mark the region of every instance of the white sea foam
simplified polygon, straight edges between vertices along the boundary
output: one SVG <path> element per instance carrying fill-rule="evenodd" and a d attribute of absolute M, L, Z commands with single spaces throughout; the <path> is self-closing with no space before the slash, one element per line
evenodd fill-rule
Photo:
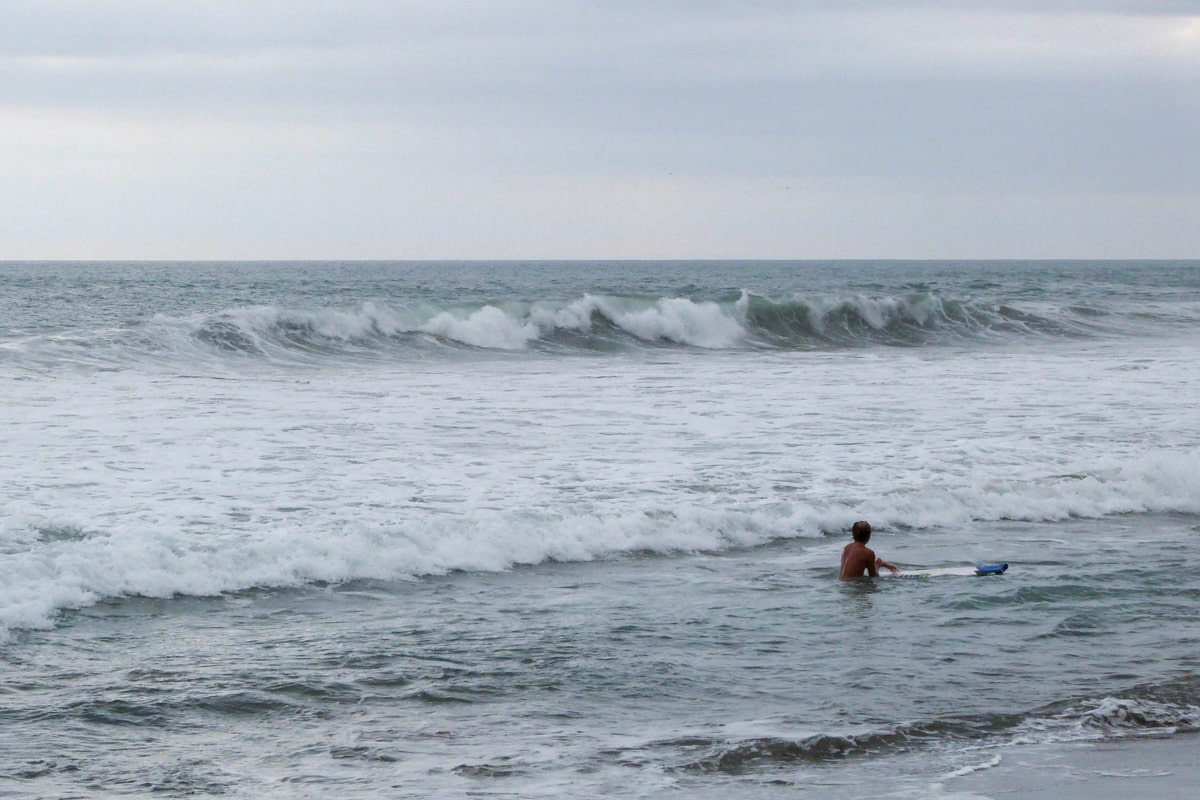
<path fill-rule="evenodd" d="M 583 298 L 563 305 L 545 303 L 535 304 L 531 309 L 530 318 L 542 331 L 557 330 L 587 331 L 591 329 L 593 316 L 601 307 L 600 299 L 587 294 Z"/>
<path fill-rule="evenodd" d="M 451 312 L 442 312 L 420 327 L 423 331 L 479 347 L 521 350 L 529 342 L 559 330 L 588 332 L 593 329 L 593 316 L 600 314 L 618 328 L 643 341 L 652 342 L 664 341 L 703 348 L 714 349 L 737 347 L 744 343 L 747 333 L 729 310 L 716 303 L 695 301 L 684 298 L 665 298 L 651 303 L 647 301 L 589 295 L 577 301 L 561 305 L 534 305 L 527 312 L 521 309 L 502 310 L 488 305 L 464 318 Z"/>
<path fill-rule="evenodd" d="M 710 302 L 699 303 L 680 298 L 667 298 L 659 301 L 649 308 L 636 309 L 615 307 L 609 302 L 600 305 L 618 326 L 641 339 L 650 341 L 665 340 L 698 347 L 714 349 L 735 347 L 743 343 L 746 333 L 739 323 L 718 304 Z"/>
<path fill-rule="evenodd" d="M 1078 718 L 1078 723 L 1082 729 L 1102 732 L 1116 730 L 1138 733 L 1152 733 L 1161 735 L 1181 730 L 1192 731 L 1200 730 L 1200 706 L 1181 706 L 1177 703 L 1165 703 L 1143 698 L 1135 699 L 1110 697 L 1102 699 Z"/>
<path fill-rule="evenodd" d="M 103 598 L 129 596 L 169 597 L 178 594 L 206 596 L 258 587 L 280 587 L 358 579 L 393 579 L 440 574 L 455 570 L 494 571 L 547 561 L 583 561 L 637 552 L 695 552 L 761 544 L 769 540 L 845 529 L 863 511 L 836 504 L 825 508 L 785 503 L 747 511 L 680 505 L 670 510 L 649 508 L 610 515 L 555 512 L 539 513 L 477 509 L 461 514 L 395 509 L 397 521 L 389 524 L 379 510 L 362 509 L 359 523 L 330 507 L 329 516 L 288 523 L 286 513 L 258 510 L 267 516 L 261 525 L 229 524 L 224 531 L 195 522 L 207 512 L 202 504 L 171 503 L 164 498 L 154 504 L 177 518 L 156 519 L 132 507 L 106 516 L 132 516 L 134 523 L 102 529 L 103 517 L 50 520 L 9 505 L 0 537 L 7 554 L 0 564 L 0 624 L 8 629 L 50 626 L 60 610 L 87 606 Z M 1043 485 L 1014 486 L 1005 494 L 992 494 L 990 504 L 966 492 L 950 507 L 944 494 L 902 496 L 894 507 L 876 505 L 869 514 L 879 526 L 964 526 L 973 521 L 1003 519 L 1061 519 L 1073 514 L 1126 512 L 1156 506 L 1163 510 L 1196 510 L 1196 495 L 1172 497 L 1150 487 L 1196 480 L 1197 459 L 1155 458 L 1144 472 L 1064 481 L 1049 490 Z M 1123 502 L 1098 499 L 1112 495 L 1126 497 Z"/>
<path fill-rule="evenodd" d="M 337 582 L 355 579 L 395 579 L 442 574 L 456 570 L 495 571 L 547 561 L 585 561 L 621 553 L 714 550 L 757 544 L 784 533 L 788 529 L 760 524 L 752 515 L 691 511 L 669 516 L 634 513 L 614 519 L 525 515 L 479 511 L 461 518 L 424 514 L 394 525 L 341 525 L 329 530 L 307 526 L 265 525 L 261 529 L 203 533 L 137 526 L 97 532 L 73 527 L 69 536 L 44 521 L 25 520 L 11 513 L 0 537 L 9 552 L 0 564 L 0 625 L 5 629 L 47 627 L 61 610 L 88 606 L 104 598 L 128 596 L 169 597 L 176 595 L 210 596 L 257 587 L 292 587 L 316 581 Z"/>
<path fill-rule="evenodd" d="M 982 477 L 952 488 L 932 486 L 927 490 L 867 503 L 873 517 L 885 523 L 909 527 L 935 527 L 960 526 L 973 521 L 1019 520 L 1024 521 L 1054 521 L 1077 517 L 1096 518 L 1116 514 L 1151 512 L 1200 513 L 1200 453 L 1193 449 L 1187 452 L 1156 452 L 1143 455 L 1133 462 L 1101 459 L 1076 474 L 1036 476 L 1020 480 L 995 480 Z"/>
<path fill-rule="evenodd" d="M 997 767 L 1002 763 L 1003 758 L 1000 754 L 996 754 L 984 761 L 970 764 L 952 770 L 941 776 L 942 780 L 948 780 L 965 776 L 976 772 L 988 770 Z M 959 793 L 954 795 L 939 794 L 939 797 L 953 796 L 963 798 L 961 797 L 975 796 L 973 795 Z"/>
<path fill-rule="evenodd" d="M 471 313 L 464 318 L 449 312 L 441 313 L 420 327 L 425 332 L 445 337 L 477 347 L 507 349 L 520 349 L 540 334 L 536 325 L 517 320 L 493 306 L 486 306 Z"/>

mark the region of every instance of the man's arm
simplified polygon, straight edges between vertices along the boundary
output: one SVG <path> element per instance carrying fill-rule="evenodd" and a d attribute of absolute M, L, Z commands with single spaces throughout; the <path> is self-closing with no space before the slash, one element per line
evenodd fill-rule
<path fill-rule="evenodd" d="M 872 574 L 873 576 L 877 574 L 878 568 L 885 568 L 889 570 L 893 573 L 898 573 L 899 569 L 893 564 L 886 562 L 880 557 L 876 559 L 872 567 Z"/>

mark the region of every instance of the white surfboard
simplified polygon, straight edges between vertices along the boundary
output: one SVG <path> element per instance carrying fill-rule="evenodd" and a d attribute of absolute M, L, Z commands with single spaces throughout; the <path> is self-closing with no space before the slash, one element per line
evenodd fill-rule
<path fill-rule="evenodd" d="M 922 568 L 903 570 L 898 573 L 891 573 L 885 570 L 879 574 L 897 577 L 915 578 L 949 576 L 979 576 L 1004 574 L 1008 568 L 1008 564 L 1002 562 L 991 564 L 981 564 L 973 566 L 961 566 Z"/>

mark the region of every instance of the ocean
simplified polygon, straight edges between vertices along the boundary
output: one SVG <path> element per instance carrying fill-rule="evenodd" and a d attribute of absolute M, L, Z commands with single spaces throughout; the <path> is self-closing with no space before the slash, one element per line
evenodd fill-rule
<path fill-rule="evenodd" d="M 997 797 L 1043 774 L 1048 798 L 1119 780 L 1127 792 L 1174 773 L 1177 749 L 1200 746 L 1200 262 L 672 262 L 0 263 L 0 797 L 457 798 L 741 798 Z M 871 521 L 876 552 L 908 570 L 1009 562 L 1005 575 L 836 580 L 839 556 L 857 519 Z M 1157 797 L 1193 797 L 1200 769 L 1165 782 Z"/>

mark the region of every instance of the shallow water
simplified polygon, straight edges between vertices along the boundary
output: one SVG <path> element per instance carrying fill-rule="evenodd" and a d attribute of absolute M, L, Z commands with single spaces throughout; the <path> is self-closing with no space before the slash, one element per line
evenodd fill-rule
<path fill-rule="evenodd" d="M 408 582 L 362 582 L 289 590 L 258 590 L 224 597 L 110 602 L 68 616 L 55 631 L 25 634 L 8 648 L 6 683 L 21 705 L 6 712 L 5 751 L 37 793 L 69 793 L 81 786 L 110 790 L 226 792 L 241 796 L 371 796 L 390 786 L 408 796 L 475 794 L 652 796 L 673 789 L 701 796 L 792 796 L 800 788 L 835 796 L 861 796 L 860 777 L 889 777 L 890 791 L 920 790 L 1008 745 L 1195 726 L 1199 632 L 1193 618 L 1200 582 L 1178 552 L 1200 529 L 1200 517 L 1141 516 L 1061 523 L 1053 540 L 1040 525 L 1008 523 L 972 530 L 898 534 L 888 542 L 893 556 L 935 562 L 974 535 L 1003 540 L 1016 565 L 1010 575 L 839 583 L 831 576 L 839 540 L 795 540 L 766 547 L 680 557 L 640 556 L 597 564 L 548 564 L 498 573 L 466 573 Z"/>
<path fill-rule="evenodd" d="M 985 773 L 1022 747 L 1195 732 L 1199 711 L 1196 543 L 1200 528 L 1200 439 L 1196 427 L 1198 266 L 1109 264 L 371 265 L 10 265 L 0 268 L 9 299 L 47 286 L 45 306 L 9 315 L 0 350 L 6 446 L 0 454 L 0 619 L 7 637 L 0 666 L 0 785 L 9 796 L 601 796 L 794 797 L 929 796 L 955 774 Z M 836 582 L 835 568 L 850 522 L 870 518 L 880 554 L 908 568 L 1009 561 L 1005 576 Z"/>

